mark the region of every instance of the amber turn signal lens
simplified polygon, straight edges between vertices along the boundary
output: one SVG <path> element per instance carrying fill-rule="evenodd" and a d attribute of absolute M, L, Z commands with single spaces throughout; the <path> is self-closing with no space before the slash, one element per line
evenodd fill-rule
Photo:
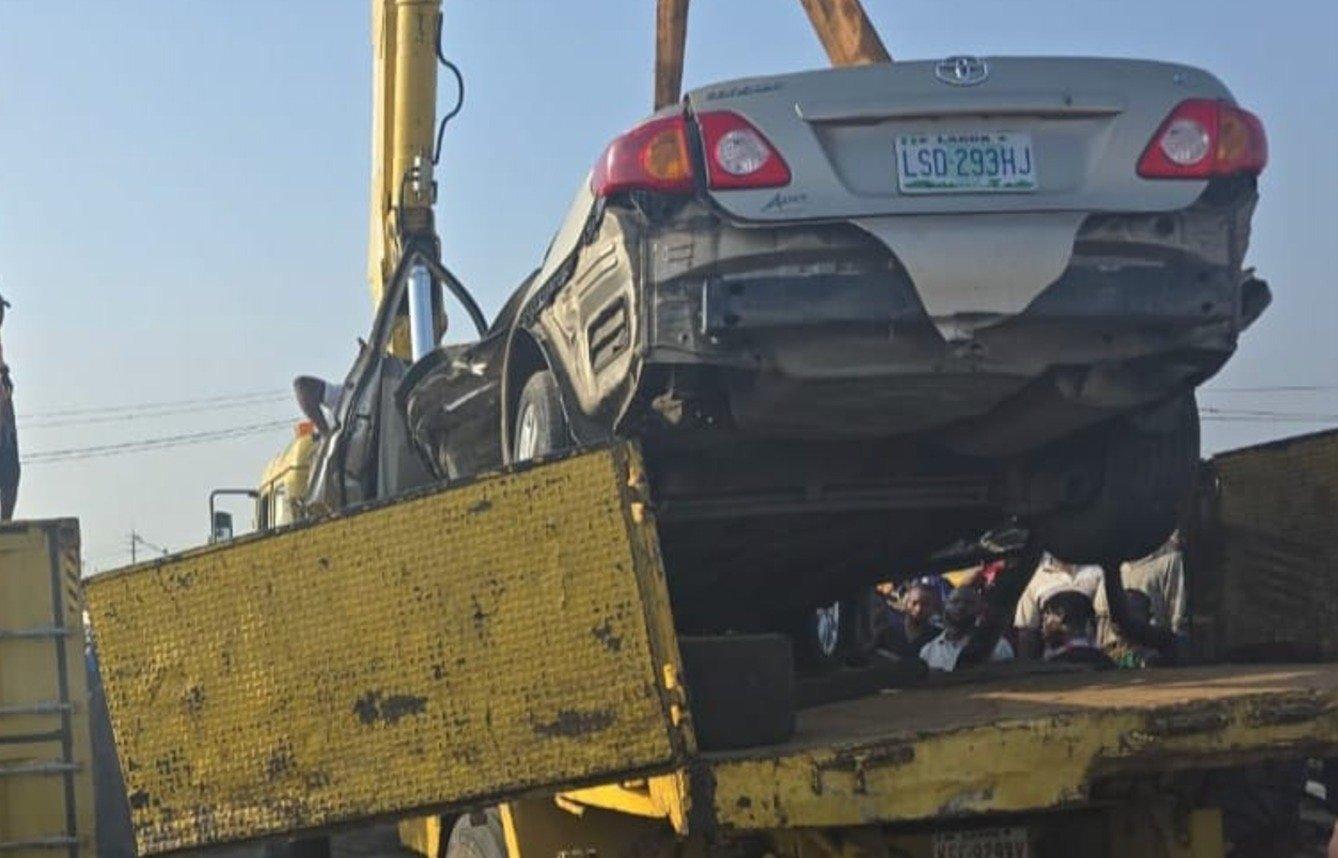
<path fill-rule="evenodd" d="M 641 157 L 642 165 L 647 174 L 660 182 L 672 182 L 691 178 L 692 172 L 685 137 L 680 126 L 673 126 L 662 131 L 650 139 L 643 148 Z"/>

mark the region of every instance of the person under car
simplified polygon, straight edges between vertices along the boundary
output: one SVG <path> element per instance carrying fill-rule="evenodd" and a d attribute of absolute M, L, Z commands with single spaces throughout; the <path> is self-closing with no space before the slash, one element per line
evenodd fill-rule
<path fill-rule="evenodd" d="M 1132 589 L 1140 594 L 1136 599 L 1146 602 L 1147 614 L 1141 617 L 1145 623 L 1170 629 L 1182 641 L 1188 634 L 1188 621 L 1181 534 L 1177 528 L 1163 545 L 1147 556 L 1121 564 L 1121 582 L 1127 592 Z M 1099 641 L 1108 651 L 1120 643 L 1119 633 L 1103 610 L 1105 600 L 1098 598 L 1095 603 L 1097 608 Z"/>
<path fill-rule="evenodd" d="M 1105 636 L 1100 637 L 1102 647 L 1117 666 L 1123 669 L 1134 669 L 1164 665 L 1168 662 L 1167 656 L 1154 648 L 1126 641 L 1113 630 L 1109 641 Z M 1125 591 L 1125 599 L 1131 619 L 1136 623 L 1144 625 L 1156 625 L 1151 597 L 1144 590 L 1128 587 Z"/>
<path fill-rule="evenodd" d="M 943 610 L 944 630 L 920 650 L 920 658 L 933 670 L 950 672 L 956 669 L 958 658 L 966 646 L 983 613 L 984 603 L 981 593 L 976 588 L 957 588 L 948 597 Z M 1014 650 L 1007 640 L 1000 638 L 995 645 L 990 657 L 991 662 L 1008 661 L 1014 659 Z"/>
<path fill-rule="evenodd" d="M 1041 609 L 1044 658 L 1046 662 L 1089 665 L 1098 669 L 1112 669 L 1116 665 L 1097 644 L 1095 638 L 1096 617 L 1092 599 L 1083 592 L 1075 589 L 1063 589 L 1049 595 Z"/>
<path fill-rule="evenodd" d="M 1100 613 L 1104 613 L 1105 601 L 1102 593 L 1104 574 L 1100 566 L 1070 563 L 1046 552 L 1018 602 L 1014 619 L 1021 658 L 1032 659 L 1042 656 L 1042 607 L 1052 595 L 1063 590 L 1074 590 L 1085 595 Z"/>
<path fill-rule="evenodd" d="M 938 589 L 926 581 L 918 580 L 910 585 L 900 603 L 900 611 L 894 610 L 890 606 L 886 609 L 890 615 L 878 635 L 877 648 L 891 653 L 899 658 L 916 658 L 927 643 L 938 637 L 942 630 L 939 620 L 942 604 Z"/>

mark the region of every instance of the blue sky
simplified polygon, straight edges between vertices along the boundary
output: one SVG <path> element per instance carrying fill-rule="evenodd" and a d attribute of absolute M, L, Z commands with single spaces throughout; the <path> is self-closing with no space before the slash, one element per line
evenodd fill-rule
<path fill-rule="evenodd" d="M 0 0 L 0 291 L 15 305 L 5 331 L 6 357 L 14 367 L 23 444 L 29 453 L 254 425 L 294 415 L 276 395 L 189 413 L 44 416 L 60 412 L 283 390 L 298 372 L 342 376 L 371 317 L 365 268 L 370 106 L 369 12 L 365 0 Z M 1171 59 L 1210 68 L 1265 120 L 1272 148 L 1249 261 L 1274 285 L 1275 303 L 1201 399 L 1206 406 L 1338 415 L 1338 392 L 1236 393 L 1226 388 L 1338 384 L 1338 284 L 1328 252 L 1338 248 L 1332 196 L 1338 190 L 1336 1 L 1163 0 L 864 0 L 894 57 L 925 58 L 957 53 L 1110 55 Z M 491 312 L 537 261 L 582 175 L 608 139 L 649 110 L 654 0 L 446 0 L 446 48 L 469 79 L 467 108 L 447 133 L 438 212 L 447 260 Z M 23 517 L 80 516 L 88 561 L 101 569 L 126 561 L 130 529 L 175 550 L 203 539 L 210 488 L 252 485 L 288 430 L 278 429 L 222 442 L 27 467 L 19 511 Z M 693 0 L 685 84 L 824 66 L 824 57 L 796 0 Z M 1327 425 L 1265 422 L 1206 423 L 1205 443 L 1214 450 Z"/>

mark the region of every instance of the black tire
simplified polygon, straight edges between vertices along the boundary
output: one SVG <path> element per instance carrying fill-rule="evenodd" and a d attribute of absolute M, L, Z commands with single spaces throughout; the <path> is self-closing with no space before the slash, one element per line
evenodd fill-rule
<path fill-rule="evenodd" d="M 571 435 L 556 380 L 551 371 L 545 370 L 531 376 L 522 389 L 517 403 L 511 442 L 512 462 L 522 462 L 570 449 L 572 445 Z"/>
<path fill-rule="evenodd" d="M 1126 560 L 1145 556 L 1161 546 L 1178 524 L 1198 465 L 1200 450 L 1199 416 L 1194 398 L 1191 393 L 1155 409 L 1116 422 L 1106 431 L 1101 448 L 1100 486 L 1087 503 L 1042 517 L 1035 525 L 1041 547 L 1070 562 L 1097 563 Z"/>
<path fill-rule="evenodd" d="M 795 685 L 791 643 L 788 637 L 777 634 L 680 636 L 679 641 L 694 728 L 699 747 L 704 750 L 728 750 L 780 743 L 792 736 L 795 725 Z"/>
<path fill-rule="evenodd" d="M 463 814 L 452 827 L 444 852 L 445 858 L 508 858 L 503 829 L 499 811 L 493 807 L 486 810 Z"/>

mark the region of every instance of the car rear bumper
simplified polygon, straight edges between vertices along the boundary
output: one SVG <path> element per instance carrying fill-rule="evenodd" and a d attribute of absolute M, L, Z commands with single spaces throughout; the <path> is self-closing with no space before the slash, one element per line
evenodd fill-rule
<path fill-rule="evenodd" d="M 779 264 L 767 257 L 751 257 L 747 266 L 700 278 L 678 278 L 652 284 L 644 353 L 647 367 L 714 369 L 694 376 L 728 403 L 723 418 L 749 434 L 821 438 L 882 437 L 935 431 L 946 444 L 970 454 L 1006 455 L 1024 451 L 1087 425 L 1192 388 L 1215 373 L 1234 350 L 1238 335 L 1268 305 L 1268 286 L 1240 269 L 1254 196 L 1251 190 L 1177 213 L 1140 216 L 1093 216 L 1082 226 L 1067 269 L 1019 314 L 963 317 L 959 336 L 945 336 L 926 312 L 911 279 L 891 255 L 861 253 L 831 264 Z"/>

